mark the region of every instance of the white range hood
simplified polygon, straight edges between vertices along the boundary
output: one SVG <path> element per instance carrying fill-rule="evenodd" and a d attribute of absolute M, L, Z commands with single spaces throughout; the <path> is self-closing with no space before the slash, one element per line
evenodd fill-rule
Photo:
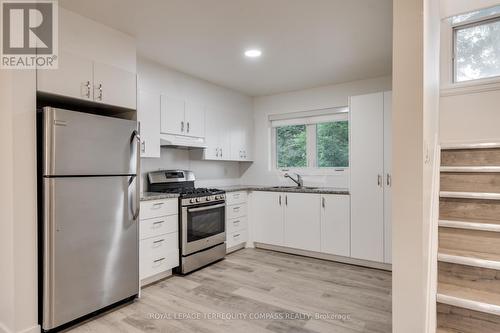
<path fill-rule="evenodd" d="M 167 134 L 160 134 L 160 140 L 161 146 L 179 147 L 186 148 L 200 148 L 198 149 L 206 148 L 207 146 L 204 138 L 191 137 Z"/>

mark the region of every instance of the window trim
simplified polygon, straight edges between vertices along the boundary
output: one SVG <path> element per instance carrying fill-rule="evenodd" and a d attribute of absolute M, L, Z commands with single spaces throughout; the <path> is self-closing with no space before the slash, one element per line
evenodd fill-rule
<path fill-rule="evenodd" d="M 457 81 L 457 66 L 456 55 L 457 37 L 457 33 L 461 30 L 467 29 L 475 27 L 492 23 L 500 22 L 500 14 L 471 21 L 463 22 L 455 25 L 451 25 L 452 35 L 452 80 L 453 84 L 459 84 L 477 82 L 500 81 L 500 74 L 494 76 L 482 78 L 463 81 Z"/>
<path fill-rule="evenodd" d="M 350 118 L 348 113 L 346 120 L 335 120 L 338 121 L 348 121 L 349 153 L 349 166 L 345 167 L 317 167 L 317 136 L 316 125 L 325 122 L 320 122 L 312 124 L 306 124 L 306 151 L 307 167 L 298 167 L 278 168 L 277 161 L 277 138 L 276 127 L 273 127 L 270 123 L 271 135 L 271 170 L 281 174 L 284 172 L 295 172 L 304 175 L 341 175 L 349 171 L 350 165 Z"/>
<path fill-rule="evenodd" d="M 452 96 L 470 93 L 475 93 L 500 90 L 500 76 L 459 82 L 455 82 L 455 31 L 468 25 L 477 24 L 484 24 L 485 21 L 500 19 L 500 14 L 479 18 L 475 20 L 461 22 L 453 25 L 450 18 L 446 18 L 441 21 L 441 50 L 440 59 L 441 75 L 440 79 L 441 85 L 441 96 Z"/>

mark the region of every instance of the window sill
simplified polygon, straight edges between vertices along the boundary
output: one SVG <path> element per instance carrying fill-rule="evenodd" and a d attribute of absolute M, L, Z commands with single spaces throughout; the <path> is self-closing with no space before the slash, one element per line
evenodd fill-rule
<path fill-rule="evenodd" d="M 449 84 L 441 87 L 440 96 L 444 97 L 468 94 L 487 92 L 500 90 L 500 78 L 496 78 L 494 79 L 483 80 L 472 82 L 461 83 L 455 84 Z"/>
<path fill-rule="evenodd" d="M 273 169 L 277 174 L 282 175 L 285 173 L 296 173 L 302 176 L 341 176 L 349 174 L 349 167 L 343 168 L 337 168 L 300 168 L 278 169 Z"/>

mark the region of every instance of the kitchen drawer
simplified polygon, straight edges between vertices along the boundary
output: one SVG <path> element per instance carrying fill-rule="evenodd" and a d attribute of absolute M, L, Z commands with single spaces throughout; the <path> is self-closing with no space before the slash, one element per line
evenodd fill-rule
<path fill-rule="evenodd" d="M 226 243 L 227 248 L 229 248 L 243 243 L 247 241 L 247 230 L 245 229 L 241 230 L 231 233 L 230 232 L 227 236 L 227 245 Z"/>
<path fill-rule="evenodd" d="M 228 206 L 226 207 L 227 211 L 227 217 L 228 219 L 232 219 L 244 216 L 248 215 L 247 214 L 247 207 L 246 203 L 244 204 L 240 204 Z"/>
<path fill-rule="evenodd" d="M 141 256 L 140 265 L 140 278 L 141 280 L 149 277 L 163 272 L 179 266 L 179 253 L 178 249 L 174 250 L 166 251 L 158 256 L 145 258 Z"/>
<path fill-rule="evenodd" d="M 178 199 L 162 199 L 164 200 L 142 201 L 141 204 L 140 219 L 142 220 L 159 217 L 178 214 Z"/>
<path fill-rule="evenodd" d="M 227 232 L 228 234 L 236 232 L 236 231 L 245 230 L 247 229 L 247 219 L 246 215 L 241 217 L 233 219 L 228 219 L 227 222 Z"/>
<path fill-rule="evenodd" d="M 176 232 L 174 233 L 166 234 L 146 239 L 140 241 L 140 258 L 157 258 L 165 255 L 167 252 L 178 249 L 178 233 Z"/>
<path fill-rule="evenodd" d="M 246 203 L 247 201 L 247 192 L 243 191 L 239 191 L 241 192 L 230 192 L 226 193 L 226 201 L 227 205 L 232 205 Z"/>
<path fill-rule="evenodd" d="M 170 215 L 168 216 L 164 216 L 162 217 L 143 220 L 140 221 L 140 238 L 141 240 L 165 234 L 176 232 L 178 231 L 178 215 Z"/>

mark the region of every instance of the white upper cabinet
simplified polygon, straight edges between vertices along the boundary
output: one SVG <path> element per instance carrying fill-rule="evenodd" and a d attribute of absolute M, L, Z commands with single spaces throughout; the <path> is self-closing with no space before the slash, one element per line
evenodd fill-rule
<path fill-rule="evenodd" d="M 267 244 L 282 246 L 284 243 L 284 196 L 282 193 L 274 192 L 266 192 L 254 191 L 252 195 L 252 214 L 254 241 Z"/>
<path fill-rule="evenodd" d="M 314 251 L 320 251 L 320 242 L 321 238 L 320 233 L 320 195 L 308 193 L 284 193 L 285 218 L 284 219 L 284 246 L 305 250 Z M 261 209 L 259 205 L 257 209 Z"/>
<path fill-rule="evenodd" d="M 169 96 L 162 95 L 161 127 L 161 133 L 166 134 L 188 136 L 201 138 L 205 138 L 205 106 Z"/>
<path fill-rule="evenodd" d="M 98 62 L 94 62 L 93 78 L 94 96 L 94 100 L 101 103 L 118 106 L 131 109 L 136 109 L 136 75 L 116 67 Z"/>
<path fill-rule="evenodd" d="M 60 52 L 58 68 L 53 70 L 43 69 L 37 70 L 37 90 L 58 95 L 87 100 L 93 100 L 93 64 L 91 60 L 66 52 Z"/>
<path fill-rule="evenodd" d="M 232 125 L 232 120 L 228 112 L 212 108 L 206 108 L 205 127 L 206 130 L 205 135 L 205 142 L 207 146 L 205 149 L 203 158 L 206 160 L 231 160 L 231 143 L 230 132 Z"/>
<path fill-rule="evenodd" d="M 41 69 L 37 70 L 37 90 L 43 92 L 74 98 L 86 100 L 131 109 L 136 109 L 136 75 L 116 67 L 96 62 L 68 52 L 61 52 L 59 60 L 59 68 L 54 70 L 47 70 Z"/>
<path fill-rule="evenodd" d="M 160 158 L 160 139 L 161 99 L 160 94 L 155 94 L 140 90 L 138 93 L 138 99 L 137 118 L 140 123 L 141 147 L 141 157 Z"/>
<path fill-rule="evenodd" d="M 161 133 L 168 134 L 183 135 L 185 130 L 185 124 L 184 120 L 185 114 L 185 104 L 184 100 L 173 98 L 162 94 L 161 101 Z"/>
<path fill-rule="evenodd" d="M 205 106 L 203 105 L 187 101 L 186 100 L 185 107 L 185 135 L 194 137 L 198 137 L 202 138 L 205 137 Z"/>
<path fill-rule="evenodd" d="M 245 114 L 234 113 L 232 124 L 229 128 L 230 132 L 231 150 L 231 160 L 238 161 L 253 161 L 253 118 L 251 113 Z"/>
<path fill-rule="evenodd" d="M 348 257 L 350 256 L 350 199 L 349 195 L 343 195 L 323 194 L 321 197 L 321 252 Z"/>

